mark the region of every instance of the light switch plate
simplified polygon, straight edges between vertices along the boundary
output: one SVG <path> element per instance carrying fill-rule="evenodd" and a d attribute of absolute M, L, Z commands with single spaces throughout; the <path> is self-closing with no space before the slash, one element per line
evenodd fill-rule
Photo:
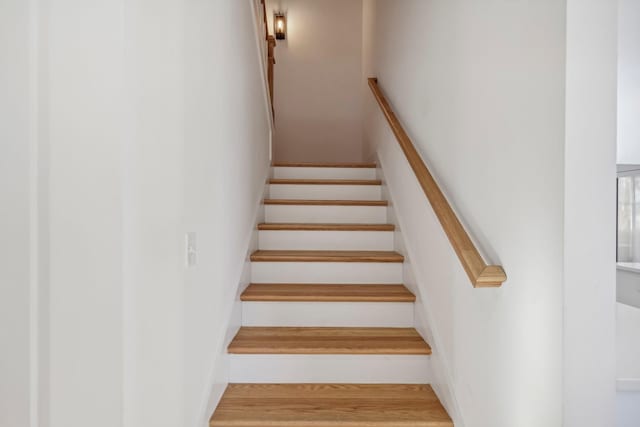
<path fill-rule="evenodd" d="M 186 263 L 187 267 L 194 267 L 197 263 L 197 236 L 195 232 L 187 232 L 186 235 Z"/>

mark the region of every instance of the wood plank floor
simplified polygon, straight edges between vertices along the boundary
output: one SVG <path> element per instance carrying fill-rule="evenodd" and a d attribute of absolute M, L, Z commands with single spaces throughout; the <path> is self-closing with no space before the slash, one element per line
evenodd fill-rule
<path fill-rule="evenodd" d="M 347 284 L 343 285 L 337 284 L 250 284 L 241 296 L 241 301 L 284 302 L 410 302 L 415 302 L 415 297 L 404 285 L 355 285 Z"/>
<path fill-rule="evenodd" d="M 403 263 L 404 257 L 400 254 L 393 251 L 339 251 L 331 250 L 327 251 L 291 250 L 257 250 L 251 256 L 251 261 L 256 262 L 365 262 L 388 263 Z"/>
<path fill-rule="evenodd" d="M 431 354 L 431 348 L 414 328 L 374 328 L 344 327 L 340 328 L 322 327 L 241 327 L 239 331 L 228 347 L 228 352 L 234 354 L 354 354 L 427 355 Z"/>
<path fill-rule="evenodd" d="M 349 384 L 230 384 L 224 394 L 218 408 L 210 420 L 210 427 L 422 427 L 453 427 L 453 423 L 429 385 L 415 385 L 387 384 L 383 385 Z"/>

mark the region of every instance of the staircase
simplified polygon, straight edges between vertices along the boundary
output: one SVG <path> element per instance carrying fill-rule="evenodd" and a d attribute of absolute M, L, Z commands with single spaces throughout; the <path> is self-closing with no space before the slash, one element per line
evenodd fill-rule
<path fill-rule="evenodd" d="M 228 347 L 230 355 L 230 383 L 210 421 L 211 427 L 244 427 L 287 426 L 294 427 L 373 426 L 452 427 L 453 423 L 430 386 L 429 346 L 414 328 L 414 295 L 402 284 L 404 257 L 393 250 L 395 226 L 387 223 L 387 201 L 383 200 L 381 182 L 376 178 L 376 164 L 275 164 L 269 187 L 269 198 L 265 200 L 265 223 L 259 225 L 259 249 L 251 257 L 252 282 L 242 294 L 243 325 Z"/>

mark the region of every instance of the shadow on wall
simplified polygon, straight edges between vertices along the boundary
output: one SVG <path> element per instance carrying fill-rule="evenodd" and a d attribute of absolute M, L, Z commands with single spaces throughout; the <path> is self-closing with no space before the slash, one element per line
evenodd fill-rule
<path fill-rule="evenodd" d="M 361 145 L 354 142 L 359 142 L 361 135 L 360 129 L 361 125 L 360 120 L 350 120 L 343 118 L 326 119 L 320 117 L 316 118 L 289 118 L 290 125 L 277 127 L 276 132 L 276 141 L 274 145 L 274 160 L 281 161 L 326 162 L 354 162 L 361 161 Z M 278 122 L 277 113 L 276 111 L 276 122 Z"/>

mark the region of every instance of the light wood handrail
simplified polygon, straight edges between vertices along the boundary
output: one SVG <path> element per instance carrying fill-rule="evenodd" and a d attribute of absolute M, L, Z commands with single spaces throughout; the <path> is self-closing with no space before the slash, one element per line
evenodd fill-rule
<path fill-rule="evenodd" d="M 471 282 L 474 287 L 499 287 L 508 278 L 500 265 L 487 265 L 459 220 L 422 159 L 411 140 L 397 118 L 390 105 L 384 96 L 377 83 L 377 78 L 368 78 L 369 85 L 411 167 L 445 232 Z"/>
<path fill-rule="evenodd" d="M 272 116 L 275 116 L 274 105 L 274 75 L 275 55 L 276 40 L 274 36 L 269 35 L 267 11 L 266 6 L 266 0 L 261 0 L 263 11 L 263 15 L 265 31 L 265 38 L 267 45 L 267 78 L 272 112 Z"/>

